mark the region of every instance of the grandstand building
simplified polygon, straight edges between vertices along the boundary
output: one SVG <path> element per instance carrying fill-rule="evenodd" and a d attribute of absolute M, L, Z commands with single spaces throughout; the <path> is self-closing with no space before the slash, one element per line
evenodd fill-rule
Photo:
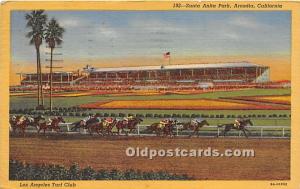
<path fill-rule="evenodd" d="M 241 85 L 261 83 L 269 82 L 270 71 L 269 67 L 247 62 L 236 62 L 232 63 L 200 64 L 171 65 L 157 66 L 122 67 L 116 68 L 94 68 L 87 66 L 80 72 L 54 72 L 53 83 L 55 85 L 84 86 L 98 86 L 104 89 L 108 89 L 116 87 L 123 88 L 136 88 L 140 89 L 145 88 L 154 88 L 177 87 L 181 88 L 188 87 L 202 87 L 200 88 L 211 87 L 221 85 L 232 85 L 237 84 Z M 28 85 L 36 83 L 36 74 L 23 74 L 22 85 Z M 45 73 L 43 75 L 43 83 L 49 83 L 49 74 Z"/>
<path fill-rule="evenodd" d="M 82 79 L 87 76 L 82 74 L 79 71 L 75 72 L 67 72 L 62 71 L 58 72 L 53 72 L 53 80 L 52 80 L 54 85 L 70 85 L 75 84 L 78 80 Z M 36 85 L 37 83 L 37 74 L 35 73 L 24 73 L 20 74 L 21 81 L 21 85 L 27 86 L 28 85 Z M 48 73 L 43 73 L 42 75 L 42 79 L 43 85 L 51 83 L 50 82 L 50 74 Z"/>

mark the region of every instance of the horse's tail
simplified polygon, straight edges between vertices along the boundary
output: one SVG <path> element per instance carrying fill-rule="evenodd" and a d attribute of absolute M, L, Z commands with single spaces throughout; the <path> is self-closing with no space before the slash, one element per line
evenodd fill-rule
<path fill-rule="evenodd" d="M 219 124 L 216 126 L 221 127 L 225 126 L 223 125 L 225 124 Z"/>

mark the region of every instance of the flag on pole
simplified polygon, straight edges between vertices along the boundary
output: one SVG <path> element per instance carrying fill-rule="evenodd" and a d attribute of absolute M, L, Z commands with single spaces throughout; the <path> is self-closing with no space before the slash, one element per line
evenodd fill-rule
<path fill-rule="evenodd" d="M 163 54 L 163 55 L 165 59 L 169 59 L 170 57 L 170 52 L 167 52 Z"/>

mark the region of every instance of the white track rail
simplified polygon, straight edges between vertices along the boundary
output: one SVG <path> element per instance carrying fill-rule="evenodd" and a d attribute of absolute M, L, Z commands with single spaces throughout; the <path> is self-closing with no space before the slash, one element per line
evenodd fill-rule
<path fill-rule="evenodd" d="M 248 136 L 254 138 L 290 138 L 291 132 L 291 128 L 288 126 L 250 126 L 245 128 L 249 129 L 252 133 Z M 216 126 L 205 126 L 201 128 L 200 127 L 199 133 L 196 137 L 215 137 L 217 136 L 224 137 L 219 135 L 221 135 L 224 128 Z M 72 126 L 71 124 L 73 123 L 62 123 L 59 125 L 61 129 L 61 133 L 59 134 L 76 135 L 89 135 L 88 131 L 83 129 L 81 129 L 77 132 L 75 132 L 71 131 Z M 150 125 L 139 125 L 138 124 L 137 129 L 134 133 L 129 133 L 128 136 L 156 136 L 153 132 L 153 134 L 149 133 L 145 133 L 145 128 Z M 176 127 L 173 134 L 178 137 L 186 137 L 191 135 L 193 131 L 180 131 L 180 126 L 179 126 L 177 127 Z M 228 137 L 244 137 L 243 133 L 240 131 L 231 130 L 225 135 Z M 28 129 L 27 128 L 26 133 L 37 133 L 36 129 Z M 52 131 L 47 131 L 47 134 L 56 134 L 56 132 Z M 114 133 L 115 136 L 118 133 Z M 122 133 L 121 135 L 126 135 Z"/>

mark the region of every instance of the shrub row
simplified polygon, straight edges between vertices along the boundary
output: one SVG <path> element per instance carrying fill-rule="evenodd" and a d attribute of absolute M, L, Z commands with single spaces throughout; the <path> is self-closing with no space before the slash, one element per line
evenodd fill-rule
<path fill-rule="evenodd" d="M 211 115 L 205 114 L 154 114 L 152 113 L 140 114 L 112 113 L 97 113 L 98 114 L 102 117 L 119 117 L 134 116 L 144 118 L 196 118 L 200 117 L 205 118 L 289 118 L 292 116 L 289 114 L 256 114 L 242 115 L 238 115 L 210 114 Z M 30 110 L 32 111 L 26 110 L 11 110 L 10 113 L 13 114 L 21 114 L 38 115 L 59 116 L 76 116 L 80 117 L 80 116 L 84 117 L 95 114 L 95 113 L 87 112 L 68 112 L 52 111 L 54 112 L 46 111 L 40 111 Z"/>
<path fill-rule="evenodd" d="M 55 107 L 54 106 L 53 111 L 58 112 L 64 113 L 65 112 L 84 112 L 92 109 L 77 107 Z M 13 113 L 27 113 L 35 111 L 40 111 L 42 110 L 38 110 L 31 108 L 22 108 L 18 109 L 15 109 L 9 110 Z"/>
<path fill-rule="evenodd" d="M 132 170 L 121 171 L 117 170 L 95 170 L 90 167 L 87 167 L 81 170 L 78 165 L 74 164 L 68 168 L 58 165 L 44 165 L 46 164 L 39 165 L 27 164 L 14 160 L 9 160 L 9 179 L 12 180 L 188 180 L 192 179 L 186 175 L 182 175 L 170 174 L 166 172 L 162 171 L 158 172 L 144 172 Z"/>

